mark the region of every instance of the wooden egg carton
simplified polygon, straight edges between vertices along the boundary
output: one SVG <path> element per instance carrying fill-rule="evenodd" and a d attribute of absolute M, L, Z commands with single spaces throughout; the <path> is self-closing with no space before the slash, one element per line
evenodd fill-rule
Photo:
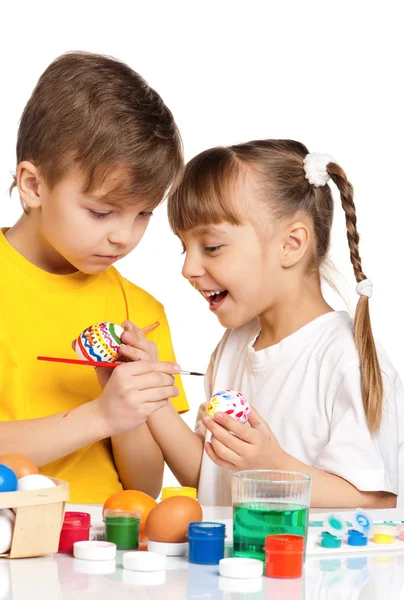
<path fill-rule="evenodd" d="M 40 556 L 57 552 L 59 544 L 59 539 L 64 517 L 65 505 L 69 498 L 69 484 L 62 480 L 51 478 L 54 482 L 56 487 L 39 490 L 0 493 L 0 509 L 7 508 L 14 509 L 16 516 L 11 548 L 9 552 L 0 556 L 8 558 L 18 558 Z"/>

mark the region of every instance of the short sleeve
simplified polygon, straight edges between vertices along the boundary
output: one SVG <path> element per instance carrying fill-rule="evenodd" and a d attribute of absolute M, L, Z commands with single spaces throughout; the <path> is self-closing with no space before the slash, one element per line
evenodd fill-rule
<path fill-rule="evenodd" d="M 384 398 L 382 421 L 378 433 L 372 437 L 368 428 L 362 400 L 360 370 L 358 364 L 351 364 L 344 372 L 334 400 L 331 420 L 329 440 L 316 459 L 314 466 L 343 478 L 362 491 L 384 491 L 398 494 L 399 475 L 399 449 L 402 442 L 402 430 L 403 426 L 402 407 L 404 402 L 402 386 L 397 374 L 383 374 Z"/>

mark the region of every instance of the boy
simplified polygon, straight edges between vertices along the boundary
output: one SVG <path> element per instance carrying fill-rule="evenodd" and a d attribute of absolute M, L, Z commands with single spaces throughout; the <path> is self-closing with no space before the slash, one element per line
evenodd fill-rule
<path fill-rule="evenodd" d="M 180 380 L 175 387 L 173 375 L 178 372 L 163 306 L 151 296 L 122 277 L 111 264 L 130 253 L 143 237 L 153 211 L 182 170 L 182 143 L 172 115 L 157 93 L 130 67 L 112 58 L 88 53 L 69 53 L 56 59 L 43 73 L 23 113 L 18 132 L 16 176 L 12 187 L 17 186 L 25 213 L 12 228 L 0 230 L 0 273 L 2 289 L 0 304 L 0 452 L 21 452 L 33 458 L 43 474 L 70 481 L 71 501 L 103 503 L 109 495 L 124 488 L 140 489 L 156 497 L 161 487 L 164 460 L 146 425 L 146 418 L 165 405 L 170 397 L 179 413 L 188 408 Z M 140 329 L 158 321 L 160 325 L 146 336 L 158 345 L 161 362 L 149 360 L 151 354 L 139 352 L 139 361 L 122 365 L 114 371 L 101 394 L 94 370 L 78 366 L 37 362 L 37 355 L 74 356 L 70 343 L 86 326 L 99 321 L 110 321 L 130 327 L 133 320 Z M 147 341 L 139 332 L 139 345 Z M 121 352 L 125 353 L 125 333 Z"/>

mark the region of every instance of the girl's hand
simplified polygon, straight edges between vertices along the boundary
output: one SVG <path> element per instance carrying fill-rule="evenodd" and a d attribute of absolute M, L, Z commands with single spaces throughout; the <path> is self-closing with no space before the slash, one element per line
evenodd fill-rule
<path fill-rule="evenodd" d="M 283 451 L 274 435 L 267 424 L 252 406 L 249 421 L 250 427 L 235 420 L 227 414 L 218 412 L 213 419 L 205 417 L 202 422 L 212 434 L 211 442 L 205 442 L 205 450 L 213 462 L 219 466 L 230 470 L 267 469 L 281 469 Z"/>

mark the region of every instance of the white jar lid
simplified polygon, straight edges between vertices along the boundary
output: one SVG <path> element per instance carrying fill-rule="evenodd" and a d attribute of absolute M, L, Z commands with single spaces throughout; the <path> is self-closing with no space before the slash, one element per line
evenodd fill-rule
<path fill-rule="evenodd" d="M 157 553 L 166 556 L 183 556 L 188 554 L 188 542 L 180 543 L 173 543 L 155 542 L 148 540 L 148 551 Z"/>
<path fill-rule="evenodd" d="M 240 557 L 235 557 L 231 558 L 224 558 L 219 561 L 219 572 L 221 576 L 230 578 L 243 579 L 258 578 L 262 576 L 263 572 L 263 562 L 259 560 Z"/>
<path fill-rule="evenodd" d="M 124 569 L 129 569 L 129 570 L 146 572 L 166 570 L 166 557 L 160 554 L 154 552 L 144 551 L 131 551 L 123 554 L 122 561 Z"/>
<path fill-rule="evenodd" d="M 80 541 L 73 544 L 73 553 L 75 558 L 86 560 L 110 560 L 116 558 L 116 544 L 108 542 L 98 541 Z"/>

